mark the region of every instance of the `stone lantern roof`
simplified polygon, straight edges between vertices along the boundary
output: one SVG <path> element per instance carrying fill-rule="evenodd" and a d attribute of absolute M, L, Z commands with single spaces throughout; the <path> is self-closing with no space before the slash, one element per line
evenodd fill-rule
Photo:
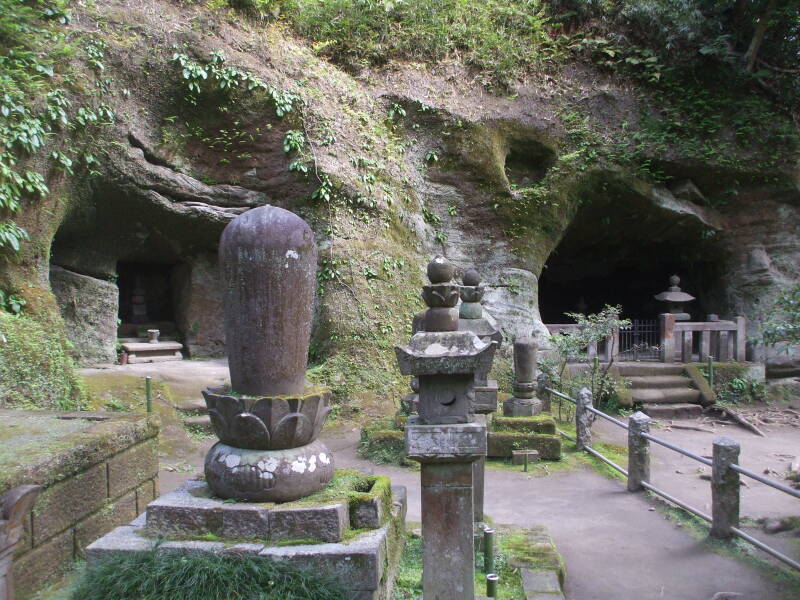
<path fill-rule="evenodd" d="M 661 301 L 666 302 L 681 303 L 695 300 L 695 297 L 685 292 L 683 292 L 679 286 L 680 278 L 676 275 L 670 276 L 670 286 L 668 290 L 655 295 L 655 299 Z"/>

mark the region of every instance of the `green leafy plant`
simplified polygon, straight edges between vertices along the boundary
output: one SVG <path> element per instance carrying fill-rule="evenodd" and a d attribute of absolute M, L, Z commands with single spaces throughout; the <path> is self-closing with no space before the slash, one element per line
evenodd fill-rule
<path fill-rule="evenodd" d="M 298 152 L 302 149 L 305 142 L 305 137 L 302 131 L 290 130 L 286 132 L 283 143 L 283 149 L 285 153 Z"/>
<path fill-rule="evenodd" d="M 800 343 L 800 284 L 796 284 L 782 291 L 773 303 L 772 310 L 769 311 L 769 317 L 763 326 L 763 342 L 769 345 L 783 344 L 782 351 L 788 351 L 789 345 Z"/>
<path fill-rule="evenodd" d="M 0 289 L 0 309 L 15 315 L 20 314 L 27 302 L 24 298 L 17 294 L 4 291 Z"/>

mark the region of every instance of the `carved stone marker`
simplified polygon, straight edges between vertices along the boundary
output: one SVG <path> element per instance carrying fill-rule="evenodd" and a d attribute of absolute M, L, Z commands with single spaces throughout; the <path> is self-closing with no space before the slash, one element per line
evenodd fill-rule
<path fill-rule="evenodd" d="M 426 599 L 445 600 L 461 600 L 474 598 L 473 479 L 473 462 L 486 455 L 486 426 L 474 422 L 473 402 L 476 371 L 488 372 L 496 345 L 493 341 L 485 342 L 469 331 L 458 331 L 458 312 L 453 308 L 458 298 L 457 286 L 448 282 L 453 271 L 445 259 L 437 258 L 429 264 L 428 272 L 432 285 L 423 287 L 423 298 L 429 307 L 424 317 L 424 330 L 414 334 L 408 345 L 395 347 L 401 371 L 404 375 L 416 375 L 419 379 L 418 415 L 410 418 L 406 427 L 406 450 L 408 457 L 421 463 L 423 558 L 423 594 Z"/>
<path fill-rule="evenodd" d="M 259 502 L 279 502 L 295 500 L 322 489 L 332 478 L 334 468 L 332 454 L 317 438 L 330 411 L 330 390 L 306 387 L 305 379 L 316 279 L 317 253 L 313 233 L 307 223 L 291 212 L 274 206 L 264 206 L 246 212 L 232 221 L 223 232 L 219 254 L 224 290 L 225 327 L 232 389 L 208 388 L 203 393 L 214 430 L 220 440 L 207 454 L 205 464 L 206 480 L 218 497 Z"/>
<path fill-rule="evenodd" d="M 40 486 L 27 485 L 17 487 L 12 489 L 0 498 L 0 600 L 14 600 L 15 596 L 14 589 L 12 564 L 15 547 L 23 535 L 23 519 L 31 509 L 35 500 L 42 490 Z"/>
<path fill-rule="evenodd" d="M 503 414 L 510 417 L 531 416 L 538 414 L 542 411 L 542 402 L 536 397 L 537 381 L 537 359 L 538 347 L 534 340 L 528 336 L 515 340 L 513 353 L 515 374 L 513 384 L 513 396 L 503 402 Z"/>

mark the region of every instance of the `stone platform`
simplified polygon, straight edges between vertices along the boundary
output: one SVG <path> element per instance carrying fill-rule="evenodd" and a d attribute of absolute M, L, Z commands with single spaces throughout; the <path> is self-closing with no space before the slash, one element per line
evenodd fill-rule
<path fill-rule="evenodd" d="M 173 341 L 161 341 L 153 343 L 143 341 L 141 342 L 125 342 L 121 344 L 123 349 L 128 355 L 128 363 L 133 364 L 139 363 L 173 361 L 182 360 L 183 356 L 181 351 L 183 347 L 181 343 Z"/>
<path fill-rule="evenodd" d="M 129 525 L 116 528 L 86 548 L 86 560 L 92 561 L 114 552 L 191 552 L 232 553 L 287 562 L 336 576 L 351 593 L 354 600 L 389 600 L 396 568 L 402 549 L 407 502 L 405 487 L 385 488 L 385 478 L 377 478 L 370 492 L 354 492 L 338 500 L 276 504 L 270 503 L 228 503 L 211 496 L 205 481 L 190 481 L 174 492 L 164 495 L 148 505 L 147 510 Z"/>

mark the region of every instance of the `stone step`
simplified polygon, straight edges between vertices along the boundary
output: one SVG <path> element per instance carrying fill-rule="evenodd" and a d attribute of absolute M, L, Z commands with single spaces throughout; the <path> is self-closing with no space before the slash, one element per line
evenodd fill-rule
<path fill-rule="evenodd" d="M 697 404 L 643 404 L 642 411 L 653 419 L 692 419 L 702 416 L 703 410 L 701 406 Z"/>
<path fill-rule="evenodd" d="M 629 381 L 632 389 L 655 389 L 672 388 L 691 387 L 691 379 L 682 375 L 653 375 L 651 376 L 637 376 L 627 377 L 626 380 Z"/>
<path fill-rule="evenodd" d="M 214 432 L 209 415 L 199 415 L 197 416 L 191 416 L 183 419 L 183 425 L 191 429 L 199 430 L 205 433 L 213 434 Z"/>
<path fill-rule="evenodd" d="M 635 403 L 646 404 L 671 404 L 694 403 L 699 403 L 701 399 L 701 394 L 699 390 L 689 387 L 680 387 L 682 388 L 638 389 L 632 389 L 631 395 Z"/>
<path fill-rule="evenodd" d="M 183 413 L 194 416 L 199 415 L 203 415 L 207 413 L 207 406 L 204 399 L 201 397 L 196 398 L 182 398 L 174 402 L 173 407 Z"/>
<path fill-rule="evenodd" d="M 622 363 L 618 365 L 619 372 L 622 377 L 647 376 L 676 375 L 682 375 L 684 371 L 683 365 L 679 364 L 655 363 Z"/>

